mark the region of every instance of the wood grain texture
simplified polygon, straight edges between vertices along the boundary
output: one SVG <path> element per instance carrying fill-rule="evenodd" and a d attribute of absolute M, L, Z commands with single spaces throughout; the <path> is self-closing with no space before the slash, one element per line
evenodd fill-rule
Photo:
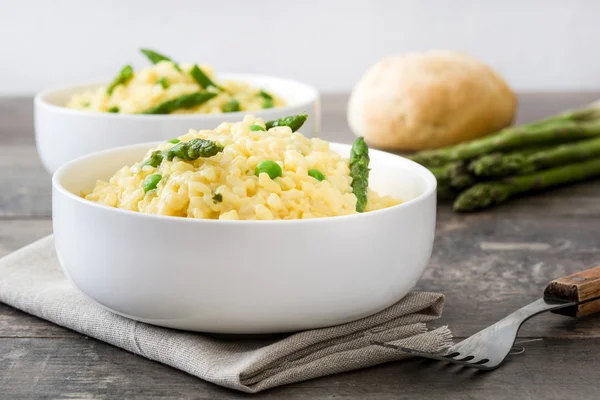
<path fill-rule="evenodd" d="M 490 325 L 519 308 L 541 297 L 544 289 L 551 280 L 585 269 L 596 262 L 600 250 L 597 238 L 598 220 L 591 218 L 542 218 L 538 215 L 494 217 L 494 213 L 484 214 L 458 215 L 446 212 L 444 206 L 440 206 L 436 237 L 430 264 L 418 286 L 421 290 L 442 291 L 446 296 L 446 307 L 440 324 L 447 323 L 456 336 L 468 336 Z M 593 318 L 576 321 L 551 314 L 537 316 L 523 326 L 520 335 L 530 337 L 560 337 L 567 338 L 600 337 L 600 318 Z"/>
<path fill-rule="evenodd" d="M 167 398 L 190 399 L 366 399 L 392 400 L 403 399 L 419 400 L 442 399 L 449 400 L 482 399 L 506 400 L 523 399 L 563 400 L 578 399 L 597 399 L 598 381 L 597 361 L 600 356 L 600 340 L 587 341 L 587 346 L 581 346 L 576 342 L 545 340 L 528 343 L 525 354 L 511 357 L 499 370 L 488 373 L 423 359 L 414 359 L 308 381 L 277 388 L 254 395 L 239 393 L 205 382 L 179 371 L 139 357 L 95 340 L 49 339 L 0 339 L 0 400 L 33 398 L 56 399 L 160 399 Z"/>
<path fill-rule="evenodd" d="M 0 98 L 0 145 L 2 148 L 9 147 L 22 146 L 33 147 L 35 144 L 34 136 L 33 99 L 29 97 L 10 97 L 8 98 Z"/>
<path fill-rule="evenodd" d="M 51 217 L 51 183 L 50 176 L 43 168 L 34 147 L 30 146 L 23 146 L 5 147 L 0 145 L 0 167 L 4 173 L 0 180 L 3 188 L 0 192 L 0 218 L 4 217 L 15 218 L 24 217 L 28 218 L 35 217 Z"/>
<path fill-rule="evenodd" d="M 37 219 L 33 218 L 25 219 L 14 219 L 0 219 L 0 258 L 34 241 L 46 236 L 52 232 L 52 222 L 48 219 Z"/>
<path fill-rule="evenodd" d="M 548 285 L 544 291 L 544 297 L 572 302 L 584 303 L 579 304 L 575 307 L 570 307 L 556 311 L 556 313 L 575 317 L 580 317 L 600 312 L 600 301 L 590 301 L 600 298 L 600 266 L 582 271 L 563 277 L 554 280 Z"/>
<path fill-rule="evenodd" d="M 598 383 L 597 360 L 600 355 L 600 319 L 593 316 L 577 320 L 553 314 L 540 315 L 525 324 L 519 338 L 544 339 L 526 344 L 526 352 L 493 373 L 480 373 L 422 360 L 395 363 L 300 383 L 253 396 L 233 392 L 199 380 L 174 369 L 136 356 L 0 304 L 0 399 L 35 398 L 197 398 L 201 399 L 258 398 L 431 399 L 511 399 L 519 398 L 568 399 L 596 399 Z M 600 180 L 521 198 L 487 212 L 463 215 L 453 213 L 448 204 L 439 204 L 437 232 L 432 259 L 417 289 L 445 292 L 447 300 L 443 318 L 436 325 L 448 324 L 457 337 L 466 337 L 495 322 L 509 313 L 540 297 L 549 281 L 598 264 L 600 251 L 598 228 L 600 221 Z M 34 148 L 31 98 L 0 99 L 0 165 L 3 169 L 0 196 L 0 255 L 4 255 L 51 232 L 50 177 L 42 168 Z M 600 98 L 600 93 L 568 94 L 526 94 L 520 96 L 519 122 L 528 122 Z M 328 140 L 349 143 L 354 139 L 345 120 L 346 95 L 323 95 L 323 132 L 320 136 Z"/>

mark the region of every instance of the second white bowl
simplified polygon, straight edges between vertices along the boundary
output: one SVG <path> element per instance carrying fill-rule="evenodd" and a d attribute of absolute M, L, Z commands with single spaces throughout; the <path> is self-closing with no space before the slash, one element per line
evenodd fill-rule
<path fill-rule="evenodd" d="M 186 133 L 190 129 L 213 129 L 223 122 L 240 122 L 248 112 L 213 114 L 134 115 L 127 115 L 107 113 L 97 113 L 67 108 L 63 106 L 73 94 L 98 87 L 103 84 L 90 84 L 45 90 L 36 95 L 34 101 L 36 146 L 42 162 L 48 172 L 53 173 L 62 165 L 78 157 L 101 150 L 139 143 L 168 140 Z M 320 131 L 320 104 L 318 92 L 315 88 L 293 80 L 259 75 L 225 73 L 220 75 L 220 79 L 242 81 L 275 93 L 286 101 L 287 106 L 250 112 L 266 121 L 307 112 L 309 118 L 300 130 L 306 137 L 312 137 Z"/>

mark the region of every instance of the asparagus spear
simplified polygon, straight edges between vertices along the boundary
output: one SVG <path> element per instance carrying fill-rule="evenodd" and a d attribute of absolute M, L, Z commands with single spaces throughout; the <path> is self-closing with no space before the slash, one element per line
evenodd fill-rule
<path fill-rule="evenodd" d="M 479 177 L 494 177 L 499 178 L 512 175 L 533 172 L 529 170 L 525 166 L 529 157 L 520 152 L 504 154 L 499 152 L 496 153 L 487 154 L 473 160 L 469 165 L 469 170 Z"/>
<path fill-rule="evenodd" d="M 265 126 L 267 130 L 268 130 L 274 127 L 281 126 L 287 126 L 291 128 L 292 132 L 296 132 L 304 123 L 307 120 L 308 116 L 307 114 L 301 114 L 294 116 L 289 116 L 285 117 L 275 120 L 266 122 Z"/>
<path fill-rule="evenodd" d="M 472 186 L 476 184 L 476 180 L 472 175 L 468 174 L 462 174 L 455 177 L 451 180 L 449 184 L 451 188 L 458 191 L 458 190 L 465 189 Z"/>
<path fill-rule="evenodd" d="M 436 178 L 439 186 L 443 185 L 448 187 L 448 189 L 459 190 L 471 186 L 475 183 L 475 178 L 468 170 L 465 162 L 461 161 L 456 161 L 440 167 L 432 167 L 430 170 Z"/>
<path fill-rule="evenodd" d="M 152 152 L 150 157 L 143 162 L 142 161 L 141 167 L 148 165 L 153 167 L 156 168 L 162 163 L 164 157 L 162 152 L 159 150 L 155 150 L 157 151 Z"/>
<path fill-rule="evenodd" d="M 211 157 L 223 151 L 223 147 L 212 141 L 199 138 L 197 138 L 187 142 L 180 142 L 163 153 L 163 155 L 167 160 L 171 161 L 176 157 L 188 161 L 192 161 L 202 157 Z"/>
<path fill-rule="evenodd" d="M 122 68 L 117 76 L 106 89 L 106 93 L 110 96 L 116 87 L 119 85 L 127 83 L 129 80 L 133 78 L 134 73 L 133 69 L 130 65 L 126 65 L 126 66 Z"/>
<path fill-rule="evenodd" d="M 600 176 L 600 159 L 594 159 L 583 162 L 571 164 L 526 175 L 512 177 L 497 181 L 478 184 L 461 193 L 455 201 L 453 206 L 455 211 L 462 211 L 464 212 L 487 208 L 505 201 L 511 197 L 525 192 L 534 191 L 547 188 L 580 181 L 590 178 Z"/>
<path fill-rule="evenodd" d="M 141 163 L 141 167 L 148 165 L 157 168 L 162 162 L 164 158 L 168 159 L 170 161 L 177 157 L 187 161 L 192 161 L 202 157 L 211 157 L 224 150 L 223 147 L 212 141 L 199 138 L 186 142 L 179 141 L 176 145 L 163 152 L 159 150 L 153 151 L 148 159 Z"/>
<path fill-rule="evenodd" d="M 456 198 L 457 191 L 451 187 L 449 182 L 444 176 L 444 170 L 443 166 L 438 168 L 431 168 L 430 170 L 436 178 L 437 182 L 437 194 L 438 198 L 445 200 L 450 200 Z"/>
<path fill-rule="evenodd" d="M 149 49 L 145 49 L 143 48 L 139 50 L 154 64 L 156 64 L 162 61 L 168 61 L 173 62 L 173 60 L 168 57 Z"/>
<path fill-rule="evenodd" d="M 457 191 L 453 189 L 446 185 L 442 184 L 438 181 L 437 192 L 437 197 L 442 200 L 453 200 L 457 197 L 458 193 Z"/>
<path fill-rule="evenodd" d="M 560 120 L 508 128 L 490 136 L 453 146 L 435 150 L 422 151 L 408 158 L 427 166 L 440 166 L 452 161 L 463 160 L 468 160 L 484 154 L 526 146 L 534 146 L 558 140 L 574 140 L 589 137 L 600 136 L 600 119 L 578 122 L 570 120 Z"/>
<path fill-rule="evenodd" d="M 483 177 L 487 176 L 494 177 L 501 177 L 506 176 L 498 166 L 499 158 L 507 157 L 506 165 L 512 165 L 514 159 L 526 157 L 536 153 L 548 150 L 551 150 L 562 144 L 569 143 L 574 143 L 578 142 L 577 140 L 568 142 L 561 141 L 551 142 L 545 145 L 528 147 L 515 151 L 503 152 L 496 152 L 482 155 L 470 161 L 467 168 L 476 176 Z M 491 169 L 498 169 L 498 174 L 494 171 L 489 173 L 482 170 L 488 167 Z M 502 166 L 502 169 L 509 167 Z"/>
<path fill-rule="evenodd" d="M 273 99 L 272 95 L 268 93 L 263 90 L 260 90 L 259 95 L 259 96 L 263 98 L 263 108 L 265 109 L 269 108 L 273 108 L 274 104 L 273 103 Z"/>
<path fill-rule="evenodd" d="M 216 93 L 204 92 L 195 92 L 197 93 L 186 94 L 164 102 L 155 107 L 140 113 L 143 114 L 168 114 L 179 109 L 191 108 L 204 103 L 216 96 Z"/>
<path fill-rule="evenodd" d="M 265 91 L 261 89 L 258 94 L 261 97 L 265 99 L 272 100 L 274 100 L 273 99 L 272 95 Z"/>
<path fill-rule="evenodd" d="M 368 147 L 363 137 L 359 137 L 354 142 L 351 148 L 350 157 L 350 175 L 352 178 L 351 186 L 352 186 L 354 195 L 357 197 L 356 210 L 358 212 L 364 212 L 367 204 L 367 197 L 369 168 L 368 168 L 370 160 L 368 153 Z"/>
<path fill-rule="evenodd" d="M 195 64 L 190 71 L 190 74 L 195 81 L 203 88 L 205 89 L 211 86 L 221 91 L 225 89 L 215 83 Z"/>
<path fill-rule="evenodd" d="M 496 153 L 483 156 L 472 161 L 469 166 L 469 169 L 474 172 L 476 176 L 499 178 L 512 175 L 518 175 L 530 173 L 551 167 L 563 165 L 569 163 L 587 160 L 593 157 L 600 156 L 600 137 L 561 145 L 548 149 L 528 154 L 520 152 L 508 154 Z"/>
<path fill-rule="evenodd" d="M 577 121 L 581 122 L 594 120 L 600 118 L 600 100 L 592 103 L 581 109 L 569 110 L 559 114 L 537 122 L 533 124 L 542 124 L 550 122 L 561 121 Z"/>
<path fill-rule="evenodd" d="M 149 49 L 141 49 L 140 51 L 153 63 L 151 64 L 156 64 L 160 62 L 161 61 L 167 61 L 172 62 L 173 66 L 179 71 L 181 71 L 181 70 L 177 63 L 168 57 Z"/>

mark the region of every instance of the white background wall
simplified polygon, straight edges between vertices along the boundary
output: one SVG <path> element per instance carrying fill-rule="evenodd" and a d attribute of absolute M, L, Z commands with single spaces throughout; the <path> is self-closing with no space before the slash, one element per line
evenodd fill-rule
<path fill-rule="evenodd" d="M 346 0 L 303 0 L 299 1 L 265 0 L 246 1 L 242 0 L 0 0 L 0 94 L 29 94 L 48 86 L 111 78 L 125 63 L 146 64 L 136 50 L 143 46 L 153 48 L 181 61 L 199 61 L 213 64 L 218 71 L 263 73 L 295 78 L 315 85 L 324 92 L 348 91 L 366 68 L 381 57 L 392 53 L 439 48 L 467 51 L 489 63 L 503 74 L 517 90 L 591 90 L 600 88 L 600 1 L 596 0 Z"/>

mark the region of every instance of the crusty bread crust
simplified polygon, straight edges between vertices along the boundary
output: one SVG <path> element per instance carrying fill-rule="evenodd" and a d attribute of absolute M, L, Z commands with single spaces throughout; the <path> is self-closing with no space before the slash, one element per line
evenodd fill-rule
<path fill-rule="evenodd" d="M 350 97 L 348 108 L 348 122 L 353 132 L 358 136 L 364 136 L 369 146 L 397 150 L 418 150 L 438 148 L 481 137 L 504 128 L 513 122 L 517 105 L 516 97 L 503 78 L 486 65 L 467 54 L 447 51 L 432 51 L 424 53 L 413 53 L 385 58 L 370 68 L 356 85 Z"/>

